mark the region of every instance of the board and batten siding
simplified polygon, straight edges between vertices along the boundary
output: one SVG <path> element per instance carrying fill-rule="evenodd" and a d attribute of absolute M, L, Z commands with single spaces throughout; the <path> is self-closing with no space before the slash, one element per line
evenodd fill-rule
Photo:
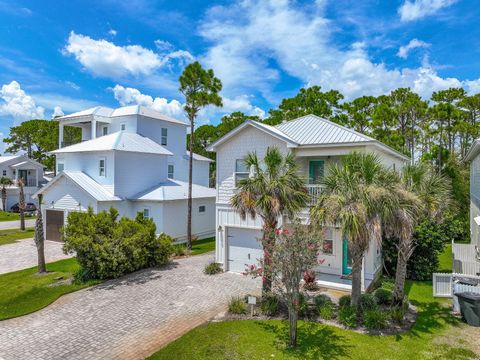
<path fill-rule="evenodd" d="M 64 177 L 60 179 L 45 192 L 44 195 L 43 201 L 45 205 L 44 207 L 50 209 L 58 209 L 80 211 L 85 211 L 90 205 L 96 212 L 97 208 L 97 201 L 68 178 Z"/>
<path fill-rule="evenodd" d="M 476 223 L 475 218 L 480 216 L 480 156 L 478 155 L 471 161 L 470 168 L 470 221 L 471 241 L 480 247 L 480 226 Z"/>
<path fill-rule="evenodd" d="M 217 194 L 217 203 L 228 204 L 233 193 L 235 186 L 234 176 L 235 170 L 235 164 L 237 159 L 242 159 L 250 152 L 255 151 L 259 159 L 263 159 L 268 147 L 276 146 L 283 154 L 288 152 L 286 143 L 264 132 L 248 126 L 240 132 L 223 144 L 219 145 L 217 152 L 217 172 L 216 176 Z"/>

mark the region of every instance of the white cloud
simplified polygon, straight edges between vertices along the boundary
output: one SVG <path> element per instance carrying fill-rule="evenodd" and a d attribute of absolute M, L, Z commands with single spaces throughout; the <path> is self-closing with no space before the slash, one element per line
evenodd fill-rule
<path fill-rule="evenodd" d="M 35 100 L 30 96 L 26 94 L 24 90 L 22 90 L 20 85 L 17 81 L 13 81 L 9 84 L 4 84 L 0 91 L 0 97 L 3 101 L 0 105 L 0 115 L 11 115 L 16 123 L 31 119 L 44 119 L 44 108 L 36 105 Z"/>
<path fill-rule="evenodd" d="M 123 106 L 135 104 L 142 105 L 151 108 L 164 114 L 176 118 L 183 118 L 184 116 L 182 104 L 176 100 L 169 101 L 165 98 L 155 97 L 154 99 L 152 96 L 143 94 L 137 89 L 123 86 L 117 84 L 112 90 L 114 94 L 115 99 Z"/>
<path fill-rule="evenodd" d="M 63 112 L 61 107 L 59 106 L 55 106 L 54 109 L 52 116 L 52 119 L 57 117 L 65 115 L 64 114 L 64 112 Z"/>
<path fill-rule="evenodd" d="M 56 93 L 32 93 L 31 97 L 32 96 L 38 104 L 48 109 L 54 109 L 55 106 L 61 106 L 62 110 L 68 113 L 73 112 L 79 111 L 98 105 L 98 103 L 94 101 L 76 98 L 74 98 Z"/>
<path fill-rule="evenodd" d="M 458 0 L 407 0 L 399 7 L 398 11 L 401 21 L 411 21 L 419 19 L 434 14 L 441 9 L 450 6 Z"/>
<path fill-rule="evenodd" d="M 224 113 L 229 113 L 239 111 L 244 113 L 248 115 L 255 115 L 261 118 L 265 118 L 265 111 L 258 107 L 251 104 L 248 95 L 240 95 L 231 99 L 223 96 L 223 108 L 218 110 Z"/>
<path fill-rule="evenodd" d="M 407 58 L 410 51 L 411 50 L 417 48 L 427 48 L 431 46 L 431 44 L 425 42 L 414 38 L 406 45 L 400 47 L 397 53 L 397 56 L 401 58 L 406 59 Z"/>
<path fill-rule="evenodd" d="M 117 35 L 118 32 L 116 30 L 112 29 L 111 28 L 108 32 L 109 35 L 113 36 L 113 37 Z"/>
<path fill-rule="evenodd" d="M 442 78 L 428 62 L 417 68 L 390 68 L 383 63 L 374 61 L 369 57 L 367 44 L 360 42 L 352 43 L 350 48 L 340 47 L 331 39 L 335 28 L 325 16 L 323 4 L 311 5 L 301 8 L 295 6 L 296 2 L 285 0 L 266 0 L 261 2 L 246 0 L 234 5 L 212 7 L 201 23 L 200 33 L 211 46 L 201 60 L 209 67 L 212 67 L 216 75 L 223 81 L 225 93 L 231 97 L 236 95 L 260 91 L 265 98 L 270 98 L 280 77 L 279 68 L 288 75 L 301 80 L 306 86 L 319 85 L 325 90 L 336 89 L 340 91 L 349 99 L 364 95 L 381 95 L 399 87 L 410 87 L 427 99 L 433 91 L 450 86 L 469 86 L 469 82 L 463 82 L 454 78 Z"/>
<path fill-rule="evenodd" d="M 68 55 L 73 55 L 77 61 L 81 63 L 83 67 L 95 75 L 99 76 L 115 78 L 122 78 L 129 75 L 138 76 L 144 76 L 153 74 L 159 69 L 164 66 L 171 66 L 172 59 L 181 64 L 186 61 L 193 59 L 193 57 L 188 51 L 182 50 L 178 50 L 163 54 L 158 54 L 151 50 L 138 45 L 119 46 L 107 40 L 96 40 L 85 35 L 77 34 L 72 31 L 69 36 L 67 44 L 62 53 Z"/>

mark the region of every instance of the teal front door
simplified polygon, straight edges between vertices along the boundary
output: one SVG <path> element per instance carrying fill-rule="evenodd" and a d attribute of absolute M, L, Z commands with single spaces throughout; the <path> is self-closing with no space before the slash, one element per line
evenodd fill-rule
<path fill-rule="evenodd" d="M 352 267 L 351 258 L 347 239 L 343 239 L 343 243 L 342 260 L 343 258 L 342 273 L 343 275 L 347 275 L 351 273 Z"/>
<path fill-rule="evenodd" d="M 322 182 L 324 175 L 324 161 L 322 160 L 311 160 L 309 163 L 309 184 L 319 184 Z"/>

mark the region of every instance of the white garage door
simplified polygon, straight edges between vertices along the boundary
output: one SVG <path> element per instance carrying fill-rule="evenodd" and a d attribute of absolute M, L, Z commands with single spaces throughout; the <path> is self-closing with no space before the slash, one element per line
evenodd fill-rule
<path fill-rule="evenodd" d="M 249 266 L 253 264 L 258 265 L 261 258 L 262 258 L 263 254 L 261 242 L 262 232 L 259 230 L 241 228 L 227 227 L 228 245 L 228 271 L 241 273 L 245 272 L 247 266 Z"/>

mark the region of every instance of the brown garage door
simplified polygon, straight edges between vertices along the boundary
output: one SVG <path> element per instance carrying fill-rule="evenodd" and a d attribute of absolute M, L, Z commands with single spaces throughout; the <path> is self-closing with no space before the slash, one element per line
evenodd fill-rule
<path fill-rule="evenodd" d="M 46 240 L 61 241 L 61 229 L 64 225 L 64 212 L 57 210 L 46 210 Z"/>

